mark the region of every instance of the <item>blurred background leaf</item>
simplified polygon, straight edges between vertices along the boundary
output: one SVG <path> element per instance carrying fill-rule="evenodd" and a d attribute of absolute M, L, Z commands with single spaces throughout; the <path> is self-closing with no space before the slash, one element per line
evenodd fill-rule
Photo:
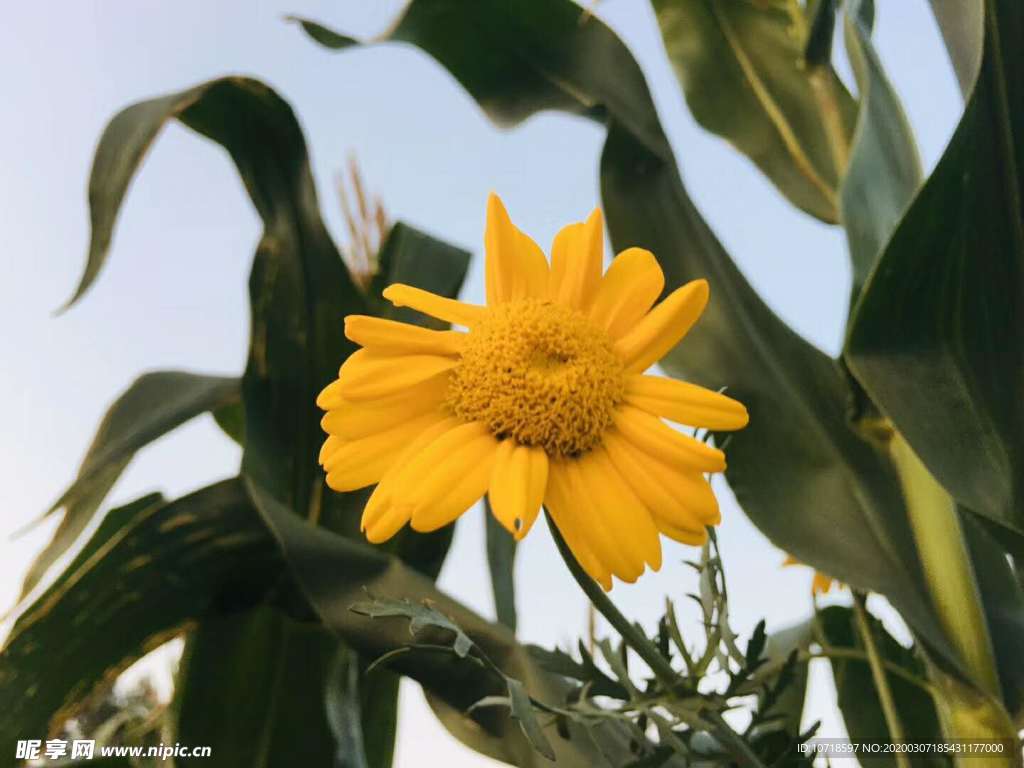
<path fill-rule="evenodd" d="M 844 5 L 846 48 L 858 86 L 860 105 L 849 165 L 841 185 L 841 218 L 846 234 L 853 267 L 852 310 L 868 275 L 876 263 L 882 249 L 922 181 L 923 175 L 912 131 L 899 99 L 888 79 L 871 40 L 874 18 L 874 0 L 852 0 Z"/>
<path fill-rule="evenodd" d="M 652 0 L 665 45 L 694 118 L 706 129 L 730 141 L 740 151 L 747 155 L 793 204 L 821 220 L 834 223 L 838 220 L 838 186 L 846 166 L 849 145 L 858 107 L 827 61 L 808 67 L 803 56 L 813 20 L 803 4 L 789 0 L 729 0 Z"/>
<path fill-rule="evenodd" d="M 76 541 L 135 454 L 142 448 L 202 413 L 229 407 L 238 402 L 240 396 L 238 379 L 172 371 L 160 371 L 141 375 L 108 409 L 84 458 L 75 480 L 46 514 L 64 509 L 63 517 L 51 540 L 36 558 L 24 580 L 22 591 L 22 599 L 39 583 L 48 568 Z"/>
<path fill-rule="evenodd" d="M 8 756 L 14 754 L 14 741 L 29 734 L 44 734 L 61 725 L 98 685 L 112 684 L 117 674 L 138 658 L 180 632 L 189 623 L 206 616 L 243 609 L 256 603 L 281 575 L 281 558 L 238 481 L 219 483 L 168 504 L 155 494 L 110 511 L 80 552 L 60 576 L 18 619 L 0 652 L 0 697 L 6 704 L 0 712 L 0 743 Z"/>

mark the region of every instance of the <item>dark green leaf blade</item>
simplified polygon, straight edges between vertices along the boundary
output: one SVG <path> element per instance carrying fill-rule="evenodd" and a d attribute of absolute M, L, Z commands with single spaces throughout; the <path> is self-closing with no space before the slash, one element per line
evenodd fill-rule
<path fill-rule="evenodd" d="M 1024 528 L 1024 279 L 1024 65 L 1009 41 L 1024 35 L 1024 6 L 1014 2 L 989 2 L 984 57 L 962 119 L 943 157 L 896 229 L 864 291 L 852 322 L 844 355 L 850 368 L 872 399 L 906 439 L 934 477 L 966 508 L 1020 534 Z M 962 13 L 971 14 L 972 3 L 963 4 Z"/>
<path fill-rule="evenodd" d="M 225 481 L 165 505 L 155 494 L 110 512 L 66 571 L 20 616 L 0 652 L 0 699 L 6 703 L 0 712 L 0 747 L 13 754 L 15 740 L 29 734 L 41 734 L 73 713 L 92 689 L 162 642 L 180 632 L 189 622 L 230 608 L 254 604 L 280 575 L 281 561 L 276 548 L 238 481 Z"/>
<path fill-rule="evenodd" d="M 139 450 L 200 414 L 227 406 L 239 400 L 239 381 L 235 378 L 202 375 L 179 371 L 161 371 L 143 374 L 124 391 L 107 411 L 87 452 L 74 482 L 53 505 L 47 514 L 64 508 L 64 515 L 51 540 L 35 559 L 25 578 L 22 589 L 22 598 L 32 590 L 52 564 L 71 546 L 86 527 L 112 487 L 132 458 Z"/>
<path fill-rule="evenodd" d="M 838 216 L 838 185 L 846 164 L 846 148 L 857 114 L 856 104 L 827 61 L 817 66 L 806 66 L 803 54 L 811 23 L 803 6 L 793 2 L 716 2 L 712 0 L 652 0 L 665 45 L 693 115 L 704 128 L 728 140 L 752 160 L 793 204 L 824 221 L 835 222 Z"/>

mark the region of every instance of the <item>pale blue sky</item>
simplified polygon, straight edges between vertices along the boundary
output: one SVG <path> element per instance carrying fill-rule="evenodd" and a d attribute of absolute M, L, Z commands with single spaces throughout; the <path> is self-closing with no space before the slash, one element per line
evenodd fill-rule
<path fill-rule="evenodd" d="M 502 194 L 516 223 L 545 245 L 562 224 L 584 217 L 597 202 L 597 161 L 604 132 L 594 124 L 556 114 L 540 115 L 513 132 L 497 131 L 443 69 L 414 49 L 392 45 L 332 55 L 308 41 L 282 17 L 295 12 L 359 35 L 383 29 L 401 3 L 309 0 L 140 2 L 136 0 L 94 0 L 71 3 L 10 5 L 0 32 L 0 63 L 7 109 L 0 125 L 0 264 L 4 278 L 0 283 L 0 404 L 5 428 L 0 435 L 0 606 L 12 603 L 22 573 L 51 530 L 46 525 L 13 542 L 8 535 L 44 510 L 71 478 L 105 407 L 138 373 L 174 367 L 235 375 L 244 365 L 247 336 L 246 278 L 260 225 L 223 150 L 175 125 L 164 132 L 126 199 L 108 267 L 84 302 L 58 319 L 51 314 L 70 294 L 82 268 L 87 238 L 85 184 L 95 142 L 109 116 L 128 103 L 229 73 L 251 74 L 265 80 L 293 105 L 306 131 L 325 218 L 338 240 L 343 234 L 333 177 L 352 151 L 391 214 L 479 253 L 487 191 Z M 834 354 L 841 338 L 849 272 L 842 234 L 789 207 L 743 157 L 693 124 L 668 66 L 651 10 L 643 0 L 604 0 L 595 9 L 628 43 L 647 75 L 692 196 L 741 268 L 773 308 L 813 343 Z M 925 0 L 878 0 L 878 46 L 905 103 L 929 170 L 941 152 L 960 112 L 959 96 Z M 748 523 L 723 487 L 722 543 L 737 628 L 747 632 L 762 615 L 776 629 L 807 614 L 809 572 L 777 567 L 783 556 Z M 112 495 L 116 503 L 158 488 L 172 497 L 236 471 L 239 452 L 204 418 L 149 449 L 134 462 Z M 559 561 L 543 525 L 523 544 L 517 564 L 521 633 L 526 640 L 548 644 L 569 641 L 584 631 L 584 603 Z M 440 584 L 472 607 L 491 616 L 480 513 L 462 521 Z M 404 694 L 398 768 L 422 765 L 413 751 L 429 743 L 433 762 L 454 766 L 490 764 L 458 746 L 434 724 L 411 685 Z M 665 595 L 678 597 L 694 588 L 692 572 L 680 563 L 694 551 L 671 545 L 662 571 L 612 593 L 626 613 L 649 622 L 659 615 Z M 818 685 L 812 703 L 829 736 L 838 732 L 827 685 Z M 482 263 L 476 261 L 463 295 L 481 296 Z"/>

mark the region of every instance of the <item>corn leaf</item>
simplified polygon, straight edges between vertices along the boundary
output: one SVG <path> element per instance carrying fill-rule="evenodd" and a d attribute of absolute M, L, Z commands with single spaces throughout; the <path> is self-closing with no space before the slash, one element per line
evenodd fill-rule
<path fill-rule="evenodd" d="M 853 266 L 853 307 L 863 285 L 888 239 L 921 183 L 923 175 L 911 127 L 871 41 L 874 10 L 873 0 L 856 0 L 846 5 L 845 16 L 846 46 L 857 82 L 861 105 L 854 135 L 850 163 L 841 185 L 841 218 L 846 234 Z"/>
<path fill-rule="evenodd" d="M 845 169 L 847 148 L 858 107 L 827 61 L 808 67 L 803 56 L 812 21 L 801 4 L 787 0 L 652 0 L 665 45 L 693 116 L 705 129 L 724 138 L 749 157 L 794 205 L 827 222 L 838 221 L 839 182 Z"/>
<path fill-rule="evenodd" d="M 47 515 L 63 509 L 63 517 L 51 540 L 35 559 L 26 576 L 22 589 L 22 599 L 38 584 L 47 570 L 76 540 L 89 523 L 118 478 L 138 451 L 198 415 L 229 406 L 239 400 L 239 383 L 237 379 L 173 371 L 160 371 L 142 375 L 113 403 L 104 416 L 82 463 L 75 481 L 52 506 Z"/>
<path fill-rule="evenodd" d="M 119 671 L 196 620 L 218 614 L 231 606 L 242 608 L 257 603 L 281 573 L 281 559 L 273 540 L 259 521 L 239 481 L 224 481 L 168 504 L 155 494 L 111 511 L 60 577 L 18 618 L 0 653 L 0 699 L 6 703 L 0 712 L 0 746 L 13 756 L 14 742 L 28 734 L 45 734 L 71 716 L 98 684 L 111 684 Z"/>

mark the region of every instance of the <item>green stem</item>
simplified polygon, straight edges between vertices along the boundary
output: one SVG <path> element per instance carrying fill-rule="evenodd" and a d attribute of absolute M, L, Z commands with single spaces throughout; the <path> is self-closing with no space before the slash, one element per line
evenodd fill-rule
<path fill-rule="evenodd" d="M 932 476 L 899 432 L 892 437 L 891 450 L 894 461 L 899 469 L 910 522 L 933 603 L 943 628 L 975 682 L 985 693 L 994 698 L 1000 698 L 1000 687 L 991 644 L 977 586 L 956 508 L 951 498 Z"/>
<path fill-rule="evenodd" d="M 988 767 L 1019 765 L 1019 743 L 1013 722 L 1001 703 L 1002 695 L 992 646 L 975 576 L 955 503 L 944 489 L 933 477 L 903 437 L 897 431 L 892 438 L 890 448 L 894 462 L 898 467 L 908 515 L 932 602 L 944 631 L 961 661 L 970 681 L 966 682 L 933 663 L 929 664 L 930 675 L 940 690 L 935 700 L 944 736 L 950 739 L 978 738 L 1002 740 L 1010 744 L 1014 756 L 998 759 L 958 756 L 955 761 L 960 768 L 977 765 Z"/>
<path fill-rule="evenodd" d="M 896 707 L 893 695 L 869 621 L 863 592 L 853 591 L 854 610 L 857 626 L 866 650 L 872 675 L 892 742 L 901 743 L 906 742 L 906 735 Z M 907 754 L 896 751 L 895 757 L 898 768 L 911 768 Z"/>
<path fill-rule="evenodd" d="M 621 613 L 599 585 L 581 567 L 551 519 L 550 515 L 546 515 L 548 526 L 559 552 L 572 576 L 595 608 L 619 634 L 623 640 L 650 668 L 655 676 L 668 692 L 675 690 L 680 683 L 679 676 L 668 661 L 643 633 Z M 705 719 L 715 726 L 714 734 L 741 764 L 756 768 L 766 768 L 749 746 L 715 710 L 704 714 Z"/>

